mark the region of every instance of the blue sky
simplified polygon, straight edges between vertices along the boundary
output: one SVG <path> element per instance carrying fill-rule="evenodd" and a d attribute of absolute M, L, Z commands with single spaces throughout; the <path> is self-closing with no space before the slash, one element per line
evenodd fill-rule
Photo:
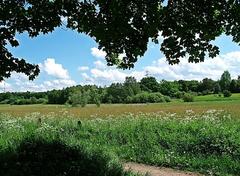
<path fill-rule="evenodd" d="M 236 78 L 240 73 L 240 48 L 237 44 L 232 42 L 230 37 L 222 36 L 212 43 L 219 45 L 221 53 L 216 59 L 207 59 L 204 63 L 196 64 L 189 64 L 184 57 L 179 65 L 171 66 L 166 63 L 164 56 L 160 51 L 160 46 L 149 42 L 148 50 L 145 54 L 136 64 L 134 69 L 128 70 L 119 70 L 114 67 L 107 67 L 104 58 L 105 53 L 97 49 L 97 44 L 94 40 L 87 36 L 64 28 L 58 28 L 52 33 L 45 35 L 41 35 L 33 39 L 29 38 L 27 34 L 21 34 L 16 37 L 20 42 L 20 46 L 16 48 L 8 47 L 15 57 L 24 58 L 31 63 L 40 64 L 41 72 L 35 81 L 30 81 L 22 74 L 13 73 L 13 76 L 5 81 L 0 83 L 0 91 L 6 90 L 7 91 L 42 91 L 54 89 L 60 89 L 64 87 L 80 84 L 87 84 L 108 85 L 114 82 L 123 82 L 126 76 L 135 76 L 139 81 L 147 72 L 151 75 L 156 77 L 159 81 L 163 79 L 170 80 L 186 79 L 189 80 L 195 79 L 200 80 L 207 77 L 217 80 L 224 70 L 229 70 L 233 78 Z"/>

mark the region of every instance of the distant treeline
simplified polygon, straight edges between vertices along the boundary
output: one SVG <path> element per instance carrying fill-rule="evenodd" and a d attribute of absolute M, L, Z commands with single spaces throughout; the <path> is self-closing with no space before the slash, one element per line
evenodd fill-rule
<path fill-rule="evenodd" d="M 55 90 L 44 92 L 9 92 L 0 94 L 0 104 L 15 104 L 19 105 L 24 104 L 64 104 L 79 105 L 84 106 L 87 104 L 95 104 L 99 106 L 102 103 L 149 103 L 170 102 L 172 98 L 182 98 L 185 94 L 198 95 L 219 94 L 223 92 L 236 93 L 240 93 L 240 76 L 236 79 L 231 79 L 231 74 L 226 70 L 222 75 L 218 82 L 208 78 L 204 78 L 202 81 L 190 80 L 192 81 L 183 80 L 173 81 L 169 81 L 163 80 L 159 82 L 153 77 L 149 76 L 142 78 L 139 83 L 134 77 L 126 77 L 125 82 L 123 83 L 114 83 L 107 87 L 99 87 L 95 85 L 88 85 L 82 86 L 80 85 L 67 88 L 60 90 Z"/>

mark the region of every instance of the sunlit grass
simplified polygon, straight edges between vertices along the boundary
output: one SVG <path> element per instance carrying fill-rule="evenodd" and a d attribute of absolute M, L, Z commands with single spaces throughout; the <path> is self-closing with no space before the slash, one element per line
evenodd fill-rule
<path fill-rule="evenodd" d="M 30 113 L 37 112 L 44 115 L 45 114 L 53 113 L 58 114 L 62 116 L 63 112 L 67 112 L 68 115 L 77 117 L 78 118 L 93 118 L 97 116 L 105 117 L 103 116 L 113 115 L 118 116 L 127 113 L 139 114 L 140 113 L 155 113 L 163 111 L 164 112 L 176 113 L 180 114 L 184 114 L 186 110 L 192 110 L 196 113 L 200 114 L 210 109 L 214 109 L 227 111 L 229 113 L 234 117 L 240 117 L 240 100 L 235 100 L 233 101 L 200 101 L 188 103 L 180 102 L 175 101 L 170 103 L 150 104 L 133 104 L 127 105 L 129 104 L 102 105 L 99 108 L 94 105 L 89 105 L 85 108 L 77 107 L 71 107 L 64 105 L 0 105 L 0 113 L 8 113 L 14 116 L 24 116 Z"/>
<path fill-rule="evenodd" d="M 234 95 L 233 93 L 231 97 L 225 97 L 221 94 L 214 94 L 210 95 L 200 96 L 195 97 L 195 101 L 238 101 L 236 102 L 240 103 L 240 93 L 235 93 Z"/>

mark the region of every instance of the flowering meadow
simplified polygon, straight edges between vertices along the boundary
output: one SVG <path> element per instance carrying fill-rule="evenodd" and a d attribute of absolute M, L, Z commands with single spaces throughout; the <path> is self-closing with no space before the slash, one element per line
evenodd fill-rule
<path fill-rule="evenodd" d="M 187 170 L 201 173 L 205 175 L 234 176 L 240 175 L 240 120 L 237 118 L 233 118 L 225 111 L 210 109 L 201 114 L 196 113 L 192 110 L 186 110 L 184 114 L 170 113 L 163 112 L 131 114 L 127 113 L 118 116 L 110 115 L 108 117 L 94 116 L 89 119 L 84 120 L 79 118 L 69 116 L 67 111 L 63 111 L 60 119 L 59 114 L 51 113 L 47 114 L 33 113 L 19 117 L 13 117 L 7 114 L 0 114 L 0 175 L 13 176 L 17 175 L 21 176 L 28 175 L 74 175 L 102 175 L 107 176 L 134 175 L 123 171 L 121 163 L 132 161 L 147 164 L 174 168 L 182 170 Z"/>

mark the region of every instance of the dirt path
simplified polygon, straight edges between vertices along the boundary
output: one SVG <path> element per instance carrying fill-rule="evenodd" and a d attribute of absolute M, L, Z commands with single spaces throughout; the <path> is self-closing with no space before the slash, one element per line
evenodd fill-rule
<path fill-rule="evenodd" d="M 145 164 L 131 163 L 127 163 L 124 165 L 124 169 L 126 170 L 130 170 L 136 173 L 143 174 L 143 175 L 147 173 L 151 176 L 202 176 L 202 175 L 194 173 L 181 171 L 176 170 L 172 169 L 152 166 L 144 165 Z"/>

